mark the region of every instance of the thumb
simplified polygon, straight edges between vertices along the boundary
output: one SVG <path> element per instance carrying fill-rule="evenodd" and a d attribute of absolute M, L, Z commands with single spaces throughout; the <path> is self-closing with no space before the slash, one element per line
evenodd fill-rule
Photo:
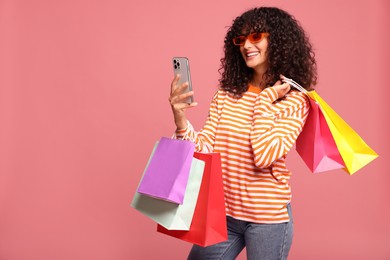
<path fill-rule="evenodd" d="M 275 83 L 273 86 L 281 85 L 283 83 L 281 82 L 283 81 L 279 80 L 276 82 Z"/>

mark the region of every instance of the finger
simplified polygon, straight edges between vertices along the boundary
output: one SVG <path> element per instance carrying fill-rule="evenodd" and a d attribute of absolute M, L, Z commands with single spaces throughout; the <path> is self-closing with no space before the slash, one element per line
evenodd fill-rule
<path fill-rule="evenodd" d="M 281 92 L 282 96 L 283 96 L 289 92 L 291 88 L 290 84 L 286 83 L 285 83 L 281 85 L 282 87 L 281 91 L 282 93 Z"/>
<path fill-rule="evenodd" d="M 285 82 L 289 83 L 291 79 L 288 78 L 281 74 L 280 75 L 280 79 L 281 79 L 283 83 L 287 83 Z"/>
<path fill-rule="evenodd" d="M 280 89 L 285 92 L 289 91 L 289 90 L 291 87 L 289 83 L 287 82 L 284 83 L 280 85 Z"/>
<path fill-rule="evenodd" d="M 177 87 L 173 90 L 172 94 L 176 96 L 177 95 L 179 95 L 183 93 L 183 91 L 184 93 L 187 88 L 188 90 L 189 84 L 190 83 L 186 82 L 181 85 Z"/>
<path fill-rule="evenodd" d="M 187 103 L 182 103 L 174 104 L 172 107 L 173 109 L 178 111 L 180 110 L 184 111 L 189 108 L 192 108 L 198 105 L 198 103 L 196 102 L 194 102 L 189 104 Z"/>
<path fill-rule="evenodd" d="M 180 78 L 180 75 L 178 74 L 176 74 L 171 84 L 171 94 L 176 88 L 176 86 Z"/>
<path fill-rule="evenodd" d="M 276 91 L 277 91 L 279 99 L 280 98 L 281 98 L 286 95 L 285 94 L 289 92 L 290 88 L 290 86 L 288 83 L 284 83 L 279 85 L 273 86 Z"/>
<path fill-rule="evenodd" d="M 281 85 L 283 83 L 279 80 L 276 82 L 275 83 L 273 86 Z"/>
<path fill-rule="evenodd" d="M 170 99 L 171 104 L 181 103 L 185 103 L 186 99 L 187 99 L 195 94 L 193 93 L 195 92 L 191 91 L 183 94 L 182 94 L 171 96 L 171 101 Z"/>
<path fill-rule="evenodd" d="M 186 89 L 188 89 L 189 85 L 189 83 L 188 82 L 184 82 L 181 86 L 179 86 L 177 90 L 180 92 L 181 92 Z"/>
<path fill-rule="evenodd" d="M 172 103 L 171 101 L 177 98 L 175 97 L 181 94 L 182 94 L 184 89 L 188 88 L 188 82 L 183 83 L 181 86 L 176 86 L 178 85 L 173 83 L 175 82 L 172 82 L 171 92 L 170 96 L 168 100 Z"/>
<path fill-rule="evenodd" d="M 196 106 L 199 104 L 197 102 L 193 102 L 187 105 L 189 106 L 187 107 L 191 108 Z"/>

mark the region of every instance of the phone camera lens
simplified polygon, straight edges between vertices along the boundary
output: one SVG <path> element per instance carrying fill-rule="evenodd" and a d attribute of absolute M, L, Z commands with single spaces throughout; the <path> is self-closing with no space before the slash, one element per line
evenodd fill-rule
<path fill-rule="evenodd" d="M 174 68 L 177 69 L 179 67 L 175 64 L 174 63 Z"/>

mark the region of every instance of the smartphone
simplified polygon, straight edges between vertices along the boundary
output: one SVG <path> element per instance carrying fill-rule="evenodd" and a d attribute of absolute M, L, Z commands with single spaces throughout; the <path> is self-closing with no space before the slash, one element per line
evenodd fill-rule
<path fill-rule="evenodd" d="M 188 82 L 188 88 L 184 90 L 184 93 L 191 91 L 192 91 L 192 85 L 190 73 L 189 62 L 188 58 L 184 57 L 173 57 L 172 61 L 173 63 L 174 75 L 180 74 L 180 78 L 178 84 L 178 85 L 182 85 L 183 83 Z M 183 102 L 185 102 L 189 104 L 194 102 L 193 96 L 186 98 L 188 99 Z"/>

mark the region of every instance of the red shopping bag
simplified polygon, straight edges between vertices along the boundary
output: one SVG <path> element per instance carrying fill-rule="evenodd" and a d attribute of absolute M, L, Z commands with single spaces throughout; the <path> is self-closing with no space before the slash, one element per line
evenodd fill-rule
<path fill-rule="evenodd" d="M 319 106 L 314 100 L 310 99 L 310 104 L 311 106 L 307 120 L 303 129 L 296 142 L 296 149 L 298 153 L 313 173 L 317 173 L 337 169 L 345 168 L 345 165 L 334 140 L 332 134 Z"/>
<path fill-rule="evenodd" d="M 227 232 L 226 216 L 224 194 L 222 175 L 220 154 L 216 153 L 199 153 L 195 152 L 194 157 L 205 162 L 205 166 L 200 190 L 196 206 L 195 211 L 189 231 L 168 230 L 158 224 L 157 231 L 159 232 L 195 244 L 205 247 L 211 245 L 224 241 L 228 239 Z"/>

